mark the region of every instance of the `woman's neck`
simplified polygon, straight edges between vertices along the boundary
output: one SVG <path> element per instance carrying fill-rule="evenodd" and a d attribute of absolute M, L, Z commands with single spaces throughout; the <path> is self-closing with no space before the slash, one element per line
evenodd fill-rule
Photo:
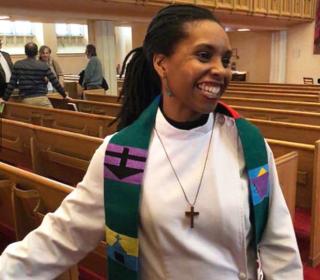
<path fill-rule="evenodd" d="M 163 105 L 161 100 L 160 105 L 160 109 L 163 115 L 167 121 L 168 122 L 173 126 L 179 129 L 188 130 L 204 125 L 207 121 L 209 116 L 209 114 L 205 114 L 201 115 L 198 119 L 190 121 L 183 121 L 185 122 L 176 121 L 168 117 L 165 113 L 163 109 Z"/>

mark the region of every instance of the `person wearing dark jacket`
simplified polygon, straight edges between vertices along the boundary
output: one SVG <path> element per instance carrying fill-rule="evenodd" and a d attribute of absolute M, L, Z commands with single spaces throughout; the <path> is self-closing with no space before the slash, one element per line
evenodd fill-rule
<path fill-rule="evenodd" d="M 36 56 L 38 53 L 38 47 L 34 42 L 30 42 L 25 45 L 25 54 L 28 56 L 25 59 L 18 61 L 14 64 L 11 78 L 4 95 L 2 100 L 7 101 L 15 88 L 18 87 L 20 97 L 22 98 L 22 102 L 28 104 L 37 106 L 52 107 L 51 103 L 46 95 L 47 93 L 47 82 L 50 81 L 54 87 L 60 93 L 63 98 L 67 98 L 65 91 L 47 64 L 41 61 L 36 60 Z"/>
<path fill-rule="evenodd" d="M 0 97 L 2 97 L 7 87 L 8 82 L 9 83 L 11 75 L 13 68 L 13 64 L 10 56 L 7 52 L 1 51 L 2 43 L 2 39 L 0 39 Z"/>
<path fill-rule="evenodd" d="M 102 88 L 103 75 L 101 62 L 100 61 L 97 56 L 95 46 L 89 43 L 86 47 L 86 52 L 85 52 L 89 61 L 84 71 L 83 79 L 81 85 L 86 89 L 97 89 Z"/>

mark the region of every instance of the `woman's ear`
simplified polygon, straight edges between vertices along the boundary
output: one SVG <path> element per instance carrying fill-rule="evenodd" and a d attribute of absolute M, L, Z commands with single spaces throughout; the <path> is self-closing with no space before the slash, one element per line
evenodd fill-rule
<path fill-rule="evenodd" d="M 161 79 L 166 78 L 167 73 L 166 64 L 166 56 L 162 54 L 154 54 L 153 59 L 153 64 L 154 68 Z"/>

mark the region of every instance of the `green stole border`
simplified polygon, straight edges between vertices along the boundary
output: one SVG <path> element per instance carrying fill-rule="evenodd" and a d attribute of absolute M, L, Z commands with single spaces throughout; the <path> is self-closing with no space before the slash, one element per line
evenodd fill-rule
<path fill-rule="evenodd" d="M 158 96 L 135 122 L 113 136 L 108 143 L 104 163 L 104 197 L 106 224 L 106 232 L 108 263 L 108 280 L 137 280 L 139 276 L 139 242 L 138 238 L 140 193 L 145 165 L 147 158 L 150 139 L 154 125 L 160 99 Z M 257 252 L 267 220 L 269 203 L 269 177 L 267 153 L 264 140 L 257 128 L 244 119 L 240 117 L 238 113 L 220 101 L 215 111 L 234 118 L 243 149 L 246 168 L 249 180 L 250 198 L 250 218 L 253 229 L 253 239 Z"/>

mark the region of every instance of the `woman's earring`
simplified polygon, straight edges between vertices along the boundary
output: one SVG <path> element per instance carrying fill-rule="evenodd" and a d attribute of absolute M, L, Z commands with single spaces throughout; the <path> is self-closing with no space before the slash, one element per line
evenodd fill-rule
<path fill-rule="evenodd" d="M 169 97 L 173 96 L 173 95 L 170 89 L 169 90 L 168 82 L 166 77 L 164 77 L 165 83 L 166 95 Z"/>

